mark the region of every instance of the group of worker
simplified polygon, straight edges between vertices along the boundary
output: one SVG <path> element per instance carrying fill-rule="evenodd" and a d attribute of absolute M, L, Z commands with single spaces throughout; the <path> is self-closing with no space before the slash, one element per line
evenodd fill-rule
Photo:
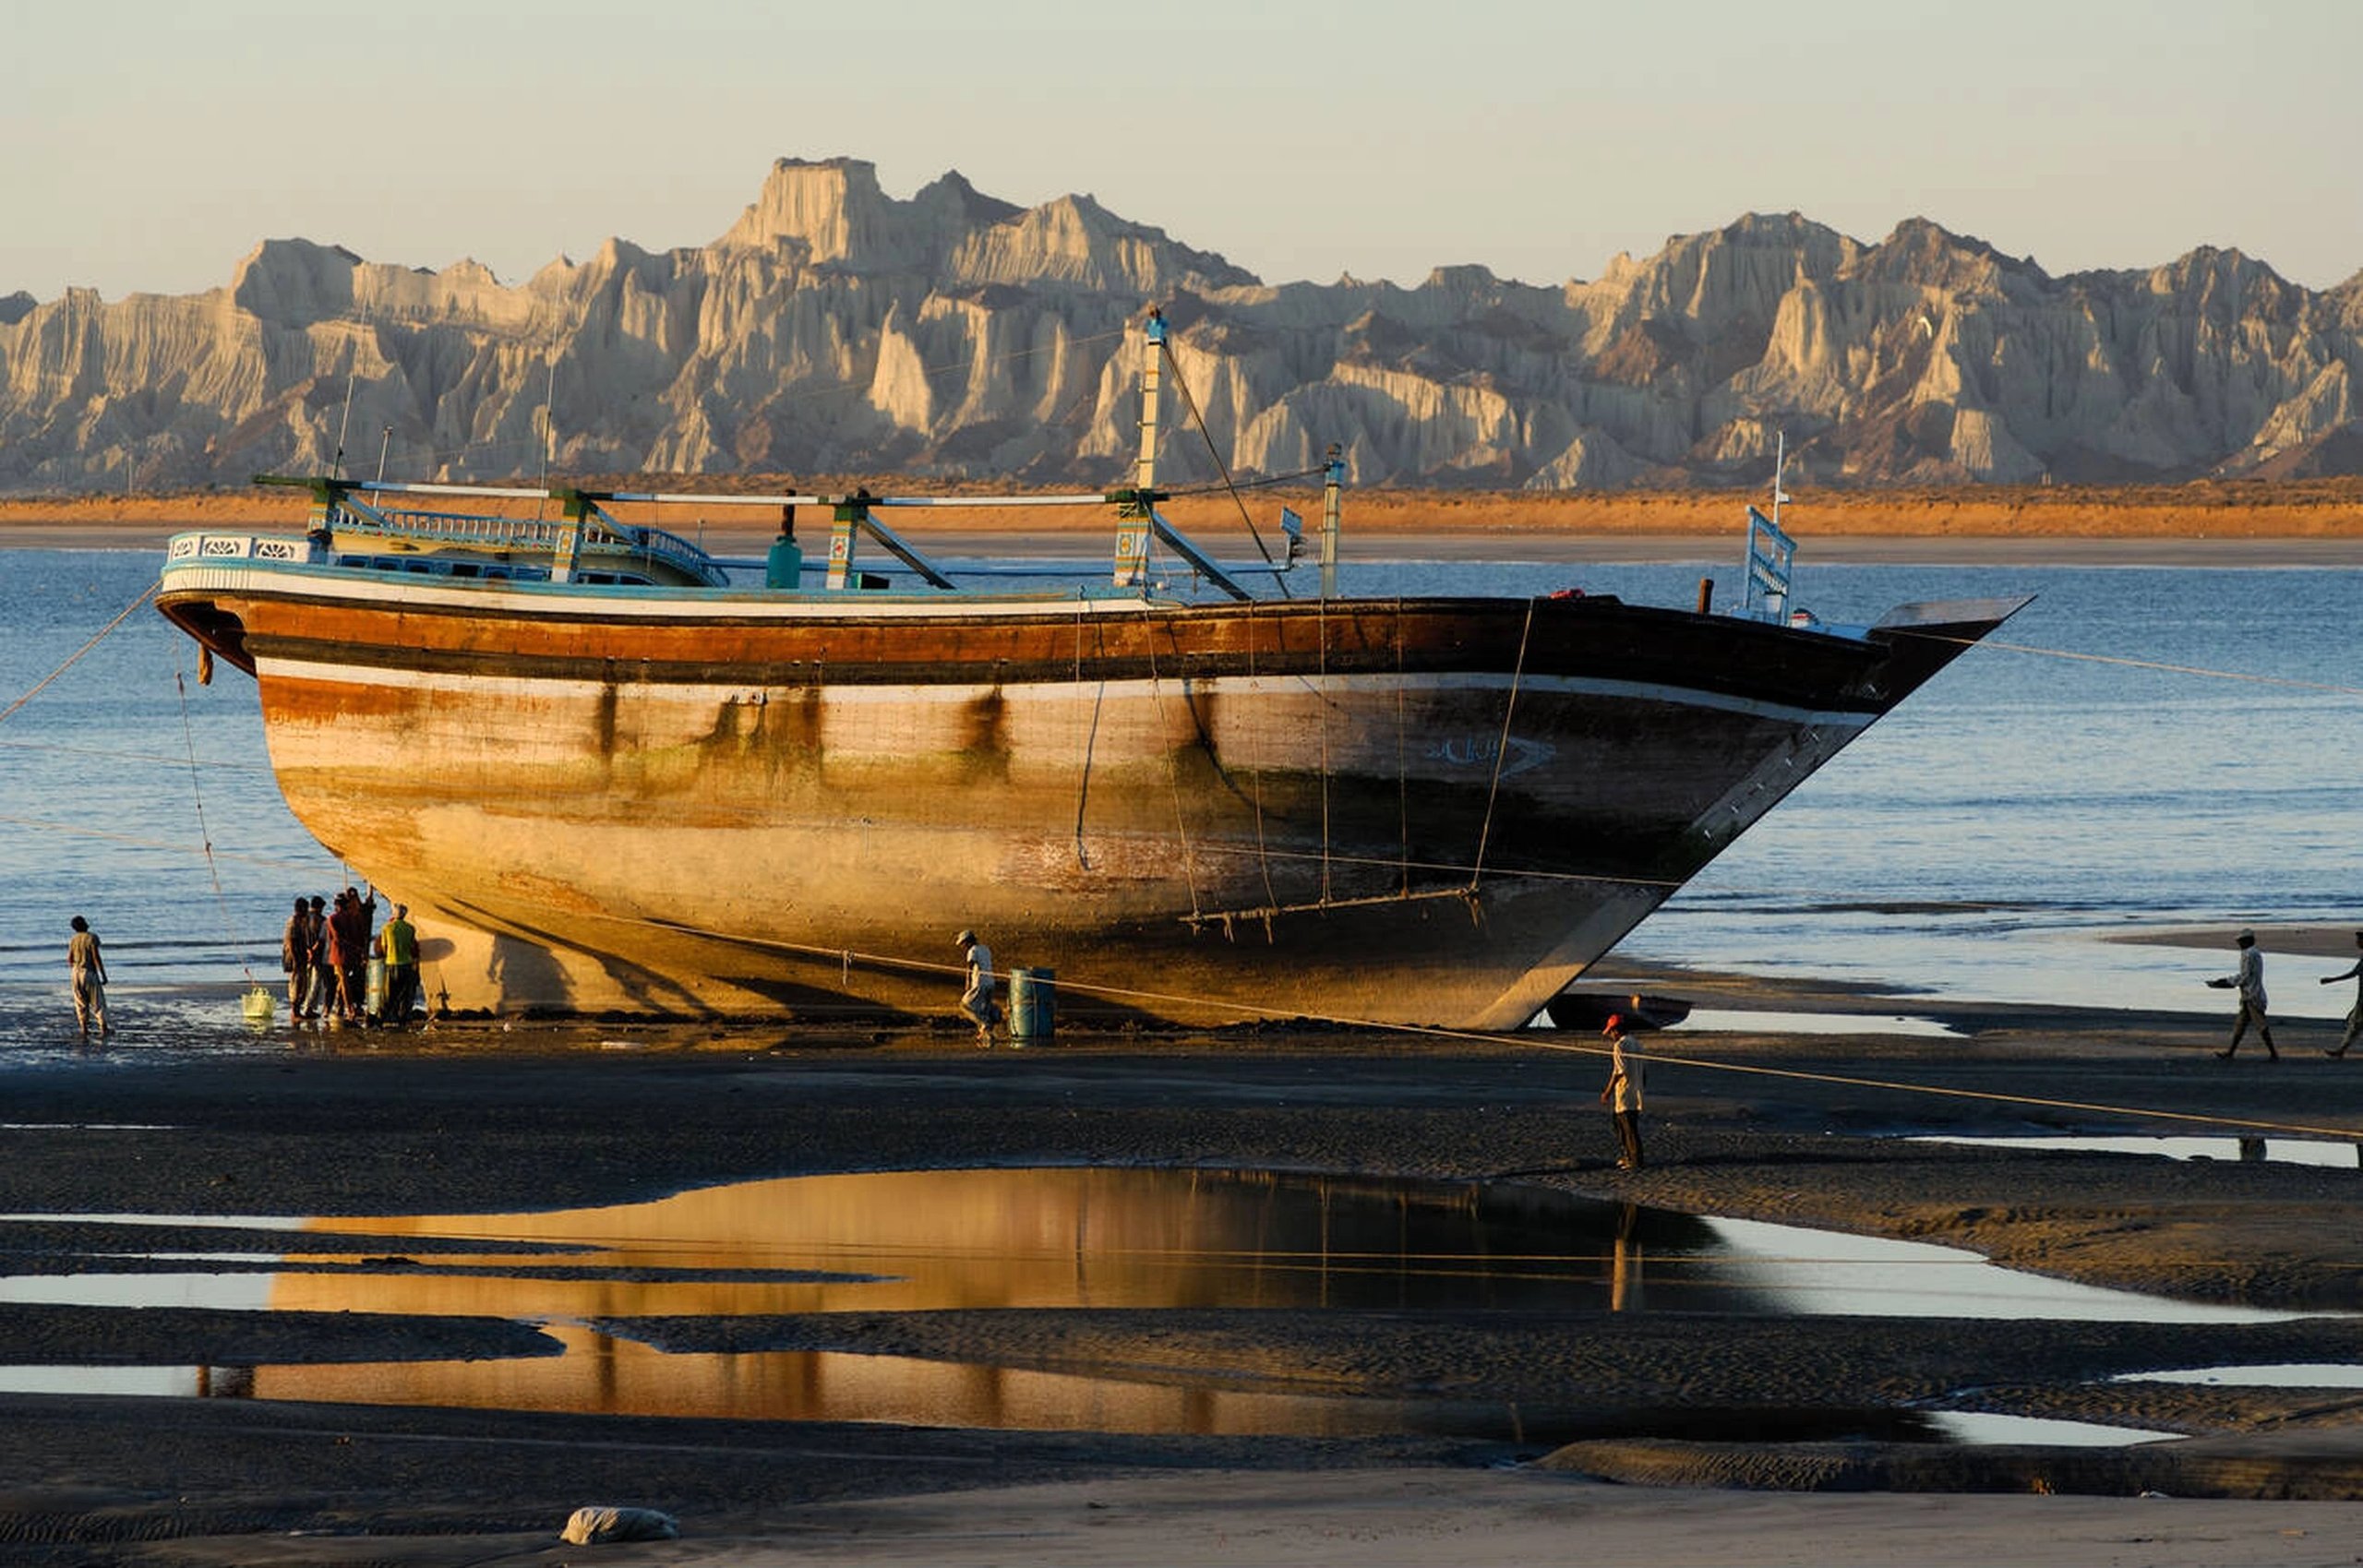
<path fill-rule="evenodd" d="M 397 904 L 383 928 L 373 931 L 377 908 L 374 887 L 366 894 L 351 885 L 336 895 L 332 910 L 320 896 L 297 897 L 282 935 L 282 960 L 286 977 L 291 1015 L 296 1023 L 324 1022 L 332 1025 L 407 1027 L 419 993 L 418 937 L 407 917 L 407 905 Z M 368 993 L 368 967 L 373 957 L 383 962 L 383 986 L 373 1008 Z"/>
<path fill-rule="evenodd" d="M 407 1026 L 419 997 L 418 937 L 400 903 L 381 929 L 373 930 L 377 906 L 374 888 L 366 894 L 350 886 L 336 895 L 332 911 L 322 897 L 296 898 L 282 934 L 282 954 L 291 1016 L 297 1023 L 327 1021 L 331 1026 Z M 94 1025 L 103 1038 L 114 1033 L 105 995 L 109 980 L 101 940 L 83 915 L 72 916 L 68 957 L 71 996 L 80 1034 L 86 1040 Z M 368 966 L 373 957 L 383 962 L 383 986 L 374 1007 L 368 994 Z"/>

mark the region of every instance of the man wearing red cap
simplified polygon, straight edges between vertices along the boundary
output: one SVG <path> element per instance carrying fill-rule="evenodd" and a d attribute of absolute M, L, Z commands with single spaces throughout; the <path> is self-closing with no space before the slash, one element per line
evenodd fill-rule
<path fill-rule="evenodd" d="M 1638 1171 L 1644 1163 L 1637 1120 L 1643 1105 L 1643 1076 L 1645 1062 L 1642 1046 L 1627 1033 L 1622 1015 L 1610 1015 L 1602 1031 L 1611 1042 L 1611 1075 L 1600 1096 L 1601 1103 L 1610 1106 L 1622 1154 L 1617 1168 Z"/>

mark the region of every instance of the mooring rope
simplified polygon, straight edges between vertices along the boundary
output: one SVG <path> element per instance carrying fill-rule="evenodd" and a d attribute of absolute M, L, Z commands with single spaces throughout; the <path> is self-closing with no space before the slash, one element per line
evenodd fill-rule
<path fill-rule="evenodd" d="M 2363 696 L 2363 686 L 2309 680 L 2052 648 L 1985 639 L 1936 636 L 1913 632 L 1906 635 L 1929 636 L 1930 640 L 1954 643 L 1965 648 L 1982 648 L 2009 652 L 2210 678 L 2350 696 Z"/>
<path fill-rule="evenodd" d="M 1819 1084 L 1939 1097 L 2027 1108 L 2060 1110 L 2325 1138 L 2345 1142 L 2363 1142 L 2363 1127 L 2339 1127 L 1974 1089 L 1664 1054 L 1651 1047 L 1649 1063 Z M 1604 1045 L 1539 1039 L 1535 1030 L 1491 1031 L 1409 1023 L 1092 982 L 1061 975 L 1058 988 L 1116 1002 L 1184 1005 L 1237 1013 L 1242 1021 L 1298 1022 L 1345 1029 L 1401 1035 L 1425 1039 L 1549 1051 L 1606 1059 L 1612 1049 Z M 855 963 L 896 972 L 963 976 L 966 967 L 942 962 L 758 938 L 640 916 L 597 915 L 594 918 L 829 961 L 848 972 Z"/>
<path fill-rule="evenodd" d="M 0 738 L 0 751 L 21 750 L 100 759 L 103 760 L 162 764 L 178 768 L 185 759 L 174 755 L 77 745 L 69 743 Z M 268 761 L 238 761 L 225 759 L 210 758 L 202 760 L 202 765 L 212 770 L 267 774 L 272 771 Z"/>
<path fill-rule="evenodd" d="M 2045 1096 L 1966 1089 L 1906 1082 L 1673 1056 L 1649 1048 L 1644 1053 L 1649 1065 L 1671 1065 L 1839 1086 L 1884 1090 L 2030 1108 L 2066 1110 L 2329 1137 L 2344 1142 L 2363 1142 L 2363 1128 L 2320 1126 L 2071 1100 Z M 1607 1056 L 1608 1048 L 1562 1042 L 1521 1042 L 1541 1049 Z"/>
<path fill-rule="evenodd" d="M 4 722 L 20 710 L 35 697 L 110 635 L 137 610 L 155 595 L 161 586 L 161 582 L 152 584 L 54 669 L 0 712 L 0 722 Z"/>
<path fill-rule="evenodd" d="M 225 940 L 234 951 L 239 944 L 206 823 L 184 676 L 177 669 L 174 674 L 186 747 L 196 820 L 213 889 L 222 917 Z M 236 960 L 250 987 L 259 987 L 242 952 Z"/>
<path fill-rule="evenodd" d="M 99 828 L 85 824 L 50 820 L 11 814 L 0 814 L 0 824 L 33 830 L 42 833 L 81 837 L 138 848 L 160 850 L 181 854 L 193 853 L 185 841 L 163 840 Z M 279 871 L 307 873 L 317 868 L 309 863 L 231 850 L 214 851 L 221 857 Z M 176 767 L 181 760 L 174 759 Z"/>

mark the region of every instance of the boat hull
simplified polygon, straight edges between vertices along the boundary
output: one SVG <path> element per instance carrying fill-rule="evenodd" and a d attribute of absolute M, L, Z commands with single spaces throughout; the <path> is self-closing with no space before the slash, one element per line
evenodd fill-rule
<path fill-rule="evenodd" d="M 1483 1029 L 1517 1026 L 1820 764 L 2009 610 L 1953 606 L 1864 639 L 1590 600 L 1402 599 L 1196 605 L 1091 600 L 1006 601 L 390 583 L 304 566 L 202 565 L 166 574 L 164 613 L 257 676 L 274 768 L 293 811 L 321 842 L 404 903 L 426 938 L 426 990 L 458 1007 L 684 1015 L 946 1011 L 960 987 L 954 932 L 975 927 L 1002 964 L 1054 969 L 1064 1011 L 1209 1023 L 1297 1016 Z"/>

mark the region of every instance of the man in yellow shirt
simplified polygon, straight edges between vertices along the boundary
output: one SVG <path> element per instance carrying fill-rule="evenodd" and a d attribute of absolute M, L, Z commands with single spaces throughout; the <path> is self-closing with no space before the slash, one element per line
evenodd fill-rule
<path fill-rule="evenodd" d="M 418 990 L 418 948 L 415 929 L 407 919 L 407 905 L 396 904 L 391 917 L 378 934 L 378 947 L 386 967 L 379 1022 L 399 1028 L 407 1026 Z"/>

